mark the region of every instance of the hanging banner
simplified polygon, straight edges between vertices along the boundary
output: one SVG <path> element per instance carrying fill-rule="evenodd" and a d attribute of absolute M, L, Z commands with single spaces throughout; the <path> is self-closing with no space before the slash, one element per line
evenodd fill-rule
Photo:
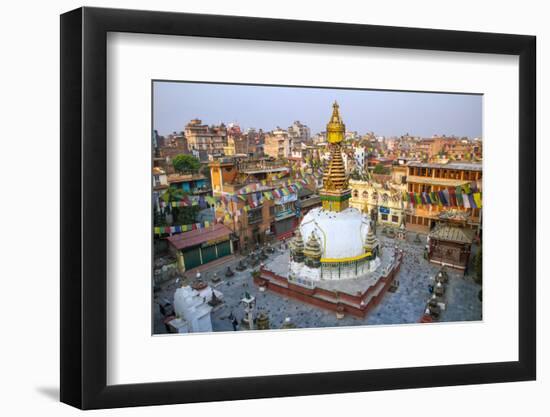
<path fill-rule="evenodd" d="M 184 225 L 160 226 L 155 226 L 153 229 L 155 235 L 172 234 L 185 232 L 193 230 L 198 230 L 202 229 L 207 228 L 213 225 L 213 222 L 207 221 L 192 224 Z"/>

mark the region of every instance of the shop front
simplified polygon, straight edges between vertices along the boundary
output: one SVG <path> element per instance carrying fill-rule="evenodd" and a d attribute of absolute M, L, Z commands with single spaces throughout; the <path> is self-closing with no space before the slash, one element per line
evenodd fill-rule
<path fill-rule="evenodd" d="M 178 269 L 183 272 L 197 267 L 230 255 L 233 253 L 232 243 L 230 239 L 231 230 L 223 224 L 216 224 L 210 227 L 196 230 L 171 236 L 165 239 L 169 242 L 170 251 L 176 256 Z"/>
<path fill-rule="evenodd" d="M 297 194 L 290 194 L 274 200 L 274 220 L 272 230 L 277 239 L 284 239 L 292 236 L 292 234 L 298 224 L 297 213 L 297 208 L 295 204 L 297 200 Z"/>

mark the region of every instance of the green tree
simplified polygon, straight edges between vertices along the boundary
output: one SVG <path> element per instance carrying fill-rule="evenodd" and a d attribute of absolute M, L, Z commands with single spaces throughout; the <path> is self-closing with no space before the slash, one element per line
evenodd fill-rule
<path fill-rule="evenodd" d="M 167 203 L 169 203 L 173 201 L 178 201 L 182 199 L 186 194 L 181 188 L 177 188 L 173 186 L 170 186 L 164 193 L 162 196 L 163 201 Z"/>
<path fill-rule="evenodd" d="M 199 171 L 201 165 L 199 160 L 195 157 L 191 155 L 185 154 L 179 154 L 174 157 L 172 161 L 173 166 L 176 171 L 180 173 L 195 173 Z"/>
<path fill-rule="evenodd" d="M 198 214 L 200 210 L 199 205 L 196 206 L 180 207 L 177 211 L 176 223 L 179 225 L 186 225 L 195 223 Z"/>
<path fill-rule="evenodd" d="M 389 168 L 385 167 L 382 163 L 378 163 L 374 168 L 373 173 L 376 174 L 386 175 L 389 174 Z"/>
<path fill-rule="evenodd" d="M 168 205 L 166 211 L 172 215 L 172 220 L 171 224 L 174 224 L 178 217 L 179 211 L 178 207 L 171 207 L 171 203 L 173 202 L 182 200 L 187 194 L 180 188 L 174 186 L 170 186 L 164 193 L 161 198 Z M 159 221 L 161 224 L 165 222 L 166 219 L 161 220 L 160 218 L 154 220 Z"/>

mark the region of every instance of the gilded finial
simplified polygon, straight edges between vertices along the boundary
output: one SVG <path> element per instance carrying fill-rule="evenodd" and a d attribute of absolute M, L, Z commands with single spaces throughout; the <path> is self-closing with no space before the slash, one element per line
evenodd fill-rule
<path fill-rule="evenodd" d="M 329 143 L 336 144 L 342 142 L 344 138 L 345 126 L 340 115 L 339 110 L 339 106 L 336 100 L 333 104 L 333 110 L 331 118 L 327 126 L 327 139 Z"/>

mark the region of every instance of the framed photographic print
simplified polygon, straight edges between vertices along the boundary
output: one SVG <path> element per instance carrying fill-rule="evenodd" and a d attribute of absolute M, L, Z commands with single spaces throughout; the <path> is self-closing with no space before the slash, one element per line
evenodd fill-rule
<path fill-rule="evenodd" d="M 531 36 L 129 10 L 83 8 L 61 15 L 61 222 L 61 401 L 85 409 L 533 380 L 536 376 L 535 169 L 535 38 Z"/>

